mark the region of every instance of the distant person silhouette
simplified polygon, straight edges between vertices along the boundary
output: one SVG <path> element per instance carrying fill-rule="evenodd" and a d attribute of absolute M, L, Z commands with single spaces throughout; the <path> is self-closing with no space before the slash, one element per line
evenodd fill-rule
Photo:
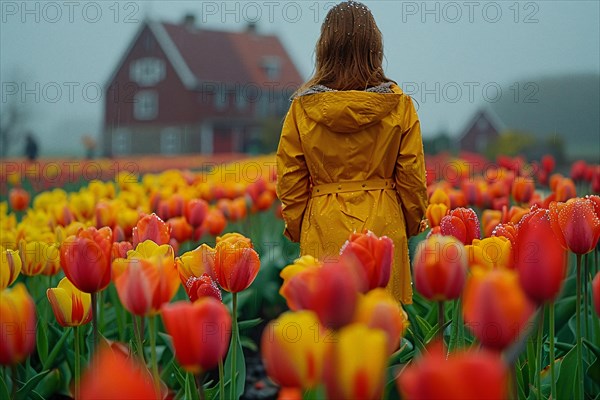
<path fill-rule="evenodd" d="M 37 141 L 33 135 L 29 133 L 26 137 L 25 149 L 24 151 L 25 155 L 29 161 L 34 161 L 37 159 L 38 153 L 38 145 Z"/>

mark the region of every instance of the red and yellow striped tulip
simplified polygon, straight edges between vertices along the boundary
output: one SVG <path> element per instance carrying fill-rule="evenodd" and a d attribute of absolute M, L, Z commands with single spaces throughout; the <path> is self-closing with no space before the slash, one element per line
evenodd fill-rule
<path fill-rule="evenodd" d="M 91 295 L 78 290 L 67 278 L 63 278 L 56 288 L 47 288 L 47 296 L 56 319 L 61 326 L 66 327 L 72 327 L 86 324 L 91 321 L 92 317 L 91 302 Z"/>
<path fill-rule="evenodd" d="M 353 324 L 339 330 L 337 337 L 329 347 L 326 357 L 325 370 L 324 374 L 327 396 L 332 399 L 380 399 L 383 394 L 385 375 L 388 359 L 386 334 L 378 329 L 371 329 L 363 324 Z"/>
<path fill-rule="evenodd" d="M 0 246 L 0 290 L 6 288 L 12 284 L 17 278 L 21 272 L 22 264 L 20 256 L 18 251 L 13 250 L 9 249 L 5 249 L 4 247 Z"/>
<path fill-rule="evenodd" d="M 383 330 L 386 334 L 387 338 L 387 350 L 390 355 L 398 349 L 401 339 L 409 325 L 408 316 L 399 303 L 385 289 L 377 288 L 360 297 L 357 306 L 354 318 L 354 322 L 362 323 L 366 325 L 370 328 Z"/>
<path fill-rule="evenodd" d="M 306 389 L 311 389 L 315 387 L 321 382 L 325 352 L 327 347 L 325 330 L 319 323 L 317 316 L 312 311 L 301 311 L 297 312 L 286 312 L 268 324 L 262 334 L 261 347 L 262 358 L 267 372 L 270 378 L 283 387 L 294 387 Z"/>
<path fill-rule="evenodd" d="M 36 319 L 35 304 L 28 292 L 24 284 L 19 283 L 12 287 L 0 290 L 0 331 L 1 335 L 0 346 L 0 364 L 5 365 L 11 365 L 20 363 L 25 360 L 34 349 L 36 342 Z"/>
<path fill-rule="evenodd" d="M 216 280 L 221 287 L 225 290 L 232 293 L 236 293 L 244 290 L 250 286 L 258 274 L 260 267 L 260 262 L 258 254 L 253 248 L 249 247 L 246 241 L 236 237 L 233 242 L 226 240 L 219 241 L 215 248 L 215 260 L 214 269 Z"/>
<path fill-rule="evenodd" d="M 60 255 L 58 246 L 55 244 L 50 244 L 38 241 L 33 241 L 27 242 L 24 240 L 19 241 L 19 251 L 22 263 L 22 274 L 29 276 L 33 276 L 41 274 L 48 275 L 55 275 L 60 269 Z"/>
<path fill-rule="evenodd" d="M 86 293 L 92 293 L 100 291 L 107 287 L 110 282 L 111 276 L 111 260 L 112 242 L 100 234 L 92 235 L 87 234 L 75 236 L 71 236 L 64 240 L 60 249 L 60 259 L 63 270 L 67 278 L 80 290 Z M 94 236 L 97 240 L 92 239 L 90 236 Z"/>

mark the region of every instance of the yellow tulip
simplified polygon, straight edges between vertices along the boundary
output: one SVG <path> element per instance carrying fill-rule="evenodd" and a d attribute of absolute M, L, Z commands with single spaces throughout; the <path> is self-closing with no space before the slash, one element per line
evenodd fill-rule
<path fill-rule="evenodd" d="M 190 277 L 200 277 L 204 274 L 208 274 L 214 281 L 215 279 L 214 270 L 215 250 L 206 244 L 202 244 L 195 249 L 187 252 L 178 257 L 176 261 L 180 278 L 183 284 L 186 284 Z"/>
<path fill-rule="evenodd" d="M 61 326 L 66 327 L 80 326 L 89 323 L 92 317 L 91 302 L 91 294 L 82 292 L 78 289 L 65 277 L 61 280 L 56 288 L 51 288 L 47 289 L 47 296 L 50 303 L 56 319 Z"/>
<path fill-rule="evenodd" d="M 18 252 L 10 249 L 6 249 L 0 246 L 0 289 L 6 288 L 12 284 L 18 276 L 21 270 L 22 265 L 20 257 Z"/>
<path fill-rule="evenodd" d="M 19 250 L 22 263 L 22 274 L 29 276 L 33 276 L 41 274 L 52 275 L 58 272 L 60 265 L 60 255 L 58 247 L 56 244 L 49 244 L 44 242 L 36 241 L 27 242 L 24 240 L 19 241 Z"/>
<path fill-rule="evenodd" d="M 511 242 L 505 237 L 501 236 L 493 236 L 481 240 L 477 239 L 473 240 L 472 245 L 465 246 L 469 259 L 469 266 L 479 265 L 488 270 L 503 268 L 513 269 L 513 258 Z"/>

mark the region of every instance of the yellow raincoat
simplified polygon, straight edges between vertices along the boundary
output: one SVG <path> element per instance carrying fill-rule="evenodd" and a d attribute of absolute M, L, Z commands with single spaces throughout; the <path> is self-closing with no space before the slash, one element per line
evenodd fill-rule
<path fill-rule="evenodd" d="M 378 93 L 363 91 L 331 91 L 300 96 L 294 99 L 284 122 L 277 155 L 277 193 L 283 205 L 283 216 L 286 224 L 285 235 L 292 241 L 300 241 L 301 255 L 310 254 L 324 262 L 336 259 L 343 244 L 353 232 L 372 231 L 379 236 L 385 235 L 393 240 L 395 253 L 392 275 L 387 289 L 402 303 L 413 303 L 407 237 L 419 233 L 420 222 L 425 212 L 427 199 L 423 147 L 418 117 L 411 100 L 397 85 L 391 85 L 392 93 Z"/>

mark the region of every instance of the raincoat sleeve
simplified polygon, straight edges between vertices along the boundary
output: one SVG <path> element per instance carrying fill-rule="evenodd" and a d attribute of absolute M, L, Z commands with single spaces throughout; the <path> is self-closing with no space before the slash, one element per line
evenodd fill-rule
<path fill-rule="evenodd" d="M 309 197 L 310 191 L 310 175 L 306 163 L 300 140 L 297 121 L 297 113 L 298 103 L 296 99 L 292 104 L 284 122 L 276 157 L 277 167 L 277 194 L 282 204 L 282 213 L 285 224 L 284 236 L 297 243 L 300 239 L 302 221 Z"/>
<path fill-rule="evenodd" d="M 406 223 L 408 237 L 419 234 L 420 223 L 425 213 L 427 204 L 426 179 L 423 146 L 419 120 L 411 98 L 404 95 L 404 110 L 400 111 L 402 134 L 401 143 L 395 166 L 395 181 Z"/>

